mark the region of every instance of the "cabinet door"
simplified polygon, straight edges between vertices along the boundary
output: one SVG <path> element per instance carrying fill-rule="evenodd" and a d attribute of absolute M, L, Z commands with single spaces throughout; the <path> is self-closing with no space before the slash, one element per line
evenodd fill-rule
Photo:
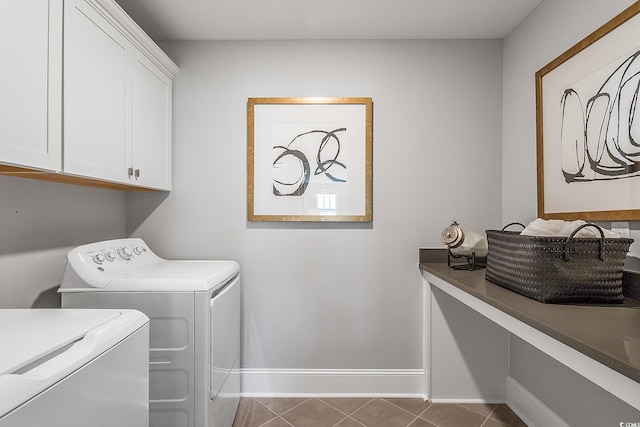
<path fill-rule="evenodd" d="M 61 86 L 62 4 L 60 0 L 43 1 L 1 0 L 0 5 L 0 56 L 3 60 L 0 72 L 0 162 L 49 170 L 59 170 L 61 162 Z"/>
<path fill-rule="evenodd" d="M 134 184 L 158 189 L 171 190 L 171 139 L 172 83 L 171 79 L 141 53 L 135 51 L 134 56 L 132 76 L 132 164 L 134 171 Z"/>
<path fill-rule="evenodd" d="M 64 10 L 64 171 L 68 173 L 120 182 L 129 182 L 127 172 L 130 162 L 130 49 L 128 41 L 88 3 L 83 0 L 66 0 Z"/>

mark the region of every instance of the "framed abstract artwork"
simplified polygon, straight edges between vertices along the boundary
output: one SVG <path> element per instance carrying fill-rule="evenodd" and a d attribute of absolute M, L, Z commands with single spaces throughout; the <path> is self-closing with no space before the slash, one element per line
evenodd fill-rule
<path fill-rule="evenodd" d="M 545 219 L 626 220 L 640 219 L 640 82 L 640 2 L 638 1 L 537 72 L 535 76 L 536 86 L 538 216 Z"/>
<path fill-rule="evenodd" d="M 248 98 L 248 221 L 309 221 L 316 222 L 333 221 L 372 222 L 372 136 L 373 118 L 371 98 Z"/>

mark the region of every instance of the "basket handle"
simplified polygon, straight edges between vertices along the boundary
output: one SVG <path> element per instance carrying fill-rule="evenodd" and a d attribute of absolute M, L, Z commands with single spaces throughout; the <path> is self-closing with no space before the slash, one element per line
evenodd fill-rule
<path fill-rule="evenodd" d="M 518 222 L 513 222 L 504 226 L 501 230 L 502 231 L 504 231 L 509 227 L 513 225 L 519 225 L 524 229 L 527 227 L 523 224 Z"/>
<path fill-rule="evenodd" d="M 565 262 L 570 260 L 569 250 L 569 246 L 573 240 L 574 236 L 582 229 L 590 226 L 594 227 L 599 231 L 600 235 L 599 244 L 600 242 L 599 249 L 599 259 L 604 261 L 604 233 L 601 227 L 595 224 L 591 223 L 586 223 L 576 228 L 570 235 L 567 239 L 565 243 L 564 252 L 564 258 Z"/>

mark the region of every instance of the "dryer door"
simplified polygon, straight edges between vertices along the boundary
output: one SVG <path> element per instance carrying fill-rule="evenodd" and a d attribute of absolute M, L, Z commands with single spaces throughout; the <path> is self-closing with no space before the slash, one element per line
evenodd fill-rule
<path fill-rule="evenodd" d="M 212 298 L 210 303 L 211 315 L 211 369 L 210 398 L 215 400 L 239 358 L 240 348 L 240 278 L 237 277 Z"/>

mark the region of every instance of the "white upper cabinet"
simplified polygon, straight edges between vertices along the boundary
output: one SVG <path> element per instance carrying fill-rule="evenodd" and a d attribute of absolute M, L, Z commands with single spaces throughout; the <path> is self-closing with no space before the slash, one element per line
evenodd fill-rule
<path fill-rule="evenodd" d="M 172 129 L 171 125 L 172 111 L 172 80 L 157 67 L 145 56 L 138 53 L 133 58 L 132 87 L 132 139 L 131 164 L 133 168 L 133 177 L 136 184 L 156 188 L 170 189 L 171 183 L 171 141 Z"/>
<path fill-rule="evenodd" d="M 13 165 L 55 171 L 59 171 L 61 166 L 61 115 L 62 29 L 62 0 L 41 1 L 9 0 L 1 0 L 0 5 L 0 56 L 3 62 L 0 71 L 0 162 Z"/>
<path fill-rule="evenodd" d="M 64 172 L 143 187 L 167 190 L 171 187 L 171 104 L 172 79 L 178 68 L 164 56 L 165 64 L 151 59 L 154 55 L 147 55 L 144 46 L 135 36 L 143 35 L 134 23 L 135 35 L 123 24 L 132 24 L 122 10 L 110 0 L 65 0 L 64 23 Z M 159 50 L 150 40 L 143 39 L 150 45 Z"/>
<path fill-rule="evenodd" d="M 171 154 L 172 80 L 179 69 L 121 8 L 114 0 L 0 0 L 0 54 L 3 60 L 0 78 L 0 173 L 16 173 L 35 178 L 120 189 L 135 188 L 171 190 Z"/>
<path fill-rule="evenodd" d="M 130 163 L 129 147 L 130 139 L 127 130 L 130 126 L 130 114 L 127 110 L 131 82 L 128 43 L 125 37 L 115 29 L 92 7 L 83 0 L 65 0 L 64 53 L 64 172 L 120 182 L 127 182 L 127 168 Z"/>

